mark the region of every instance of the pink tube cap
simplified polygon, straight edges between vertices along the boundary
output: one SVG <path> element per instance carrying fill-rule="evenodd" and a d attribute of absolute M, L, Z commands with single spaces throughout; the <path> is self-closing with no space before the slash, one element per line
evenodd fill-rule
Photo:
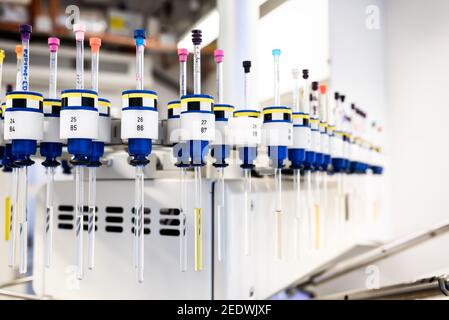
<path fill-rule="evenodd" d="M 223 62 L 224 54 L 224 50 L 218 49 L 214 51 L 214 55 L 215 61 L 216 63 L 220 63 Z"/>
<path fill-rule="evenodd" d="M 184 48 L 179 48 L 177 52 L 179 57 L 179 61 L 181 62 L 185 62 L 187 61 L 188 53 L 188 49 Z"/>
<path fill-rule="evenodd" d="M 99 52 L 99 50 L 101 46 L 101 38 L 95 37 L 93 37 L 89 39 L 89 42 L 91 49 L 92 52 L 95 53 Z"/>
<path fill-rule="evenodd" d="M 84 40 L 84 34 L 86 30 L 85 24 L 80 22 L 81 23 L 74 24 L 73 27 L 73 32 L 74 30 L 76 40 Z"/>
<path fill-rule="evenodd" d="M 60 44 L 60 39 L 56 37 L 49 37 L 48 39 L 48 43 L 50 52 L 57 52 Z"/>

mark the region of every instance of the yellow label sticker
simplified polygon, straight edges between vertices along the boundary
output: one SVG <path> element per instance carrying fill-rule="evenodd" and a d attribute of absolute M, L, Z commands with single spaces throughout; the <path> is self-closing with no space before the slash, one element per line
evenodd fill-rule
<path fill-rule="evenodd" d="M 195 271 L 201 271 L 203 268 L 202 245 L 202 215 L 201 208 L 195 208 L 195 262 Z"/>

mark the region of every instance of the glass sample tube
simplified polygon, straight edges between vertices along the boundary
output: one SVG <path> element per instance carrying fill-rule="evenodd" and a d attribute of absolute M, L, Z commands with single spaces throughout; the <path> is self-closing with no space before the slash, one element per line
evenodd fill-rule
<path fill-rule="evenodd" d="M 220 196 L 219 203 L 217 207 L 217 218 L 218 242 L 217 246 L 218 250 L 218 260 L 220 263 L 223 259 L 225 250 L 224 243 L 225 245 L 224 237 L 225 233 L 224 226 L 224 219 L 223 214 L 225 203 L 225 189 L 224 172 L 224 168 L 218 168 L 219 180 L 220 192 Z"/>
<path fill-rule="evenodd" d="M 193 64 L 194 72 L 193 70 L 194 76 L 194 94 L 201 94 L 201 49 L 200 44 L 198 44 L 194 43 L 193 62 L 195 63 Z M 201 30 L 193 30 L 192 33 L 197 33 L 201 34 Z"/>
<path fill-rule="evenodd" d="M 77 279 L 82 280 L 83 276 L 83 234 L 84 202 L 83 200 L 84 196 L 84 182 L 83 178 L 84 174 L 84 167 L 77 165 L 75 168 L 75 205 L 76 209 L 75 216 L 75 225 L 76 247 L 76 253 Z"/>
<path fill-rule="evenodd" d="M 275 198 L 276 196 L 275 207 L 275 245 L 276 257 L 281 260 L 282 256 L 282 221 L 281 217 L 282 211 L 282 176 L 280 168 L 275 168 L 275 177 L 276 193 Z"/>
<path fill-rule="evenodd" d="M 301 227 L 301 201 L 300 197 L 301 191 L 301 173 L 299 169 L 295 169 L 294 172 L 295 201 L 295 255 L 297 259 L 300 257 L 300 245 Z M 294 85 L 292 97 L 293 99 L 293 106 L 294 112 L 300 112 L 300 106 L 299 83 L 299 69 L 293 69 L 292 73 L 294 81 Z"/>
<path fill-rule="evenodd" d="M 137 182 L 136 184 L 137 190 L 135 190 L 136 198 L 135 209 L 136 215 L 135 217 L 136 223 L 137 247 L 137 278 L 139 283 L 142 283 L 144 280 L 144 179 L 143 166 L 136 166 L 136 174 L 135 178 Z"/>
<path fill-rule="evenodd" d="M 16 66 L 16 84 L 15 89 L 16 91 L 20 91 L 21 90 L 22 74 L 22 63 L 23 49 L 21 45 L 17 45 L 15 50 L 16 52 L 17 63 Z"/>
<path fill-rule="evenodd" d="M 29 38 L 22 38 L 22 51 L 23 49 L 22 58 L 22 73 L 21 90 L 24 91 L 28 91 L 29 89 Z"/>
<path fill-rule="evenodd" d="M 93 271 L 94 265 L 95 237 L 96 219 L 96 175 L 97 167 L 89 167 L 88 170 L 89 179 L 88 180 L 88 268 Z M 101 38 L 90 38 L 91 56 L 91 83 L 93 91 L 98 92 L 99 66 L 99 55 L 101 43 Z"/>
<path fill-rule="evenodd" d="M 49 90 L 49 98 L 52 99 L 56 99 L 56 94 L 57 74 L 57 51 L 51 51 L 50 54 L 50 69 Z"/>
<path fill-rule="evenodd" d="M 27 166 L 18 169 L 19 175 L 18 201 L 19 221 L 19 273 L 23 274 L 27 273 L 27 262 L 28 240 L 28 227 L 27 204 Z"/>
<path fill-rule="evenodd" d="M 27 260 L 28 238 L 28 232 L 27 199 L 27 191 L 28 187 L 27 182 L 27 166 L 23 166 L 19 168 L 19 182 L 18 197 L 19 213 L 20 217 L 19 222 L 19 273 L 24 275 L 27 271 Z M 22 54 L 22 72 L 21 91 L 29 91 L 29 79 L 30 75 L 29 64 L 29 51 L 30 29 L 28 32 L 21 32 L 22 46 L 23 53 Z M 27 24 L 26 27 L 31 28 Z M 20 30 L 22 31 L 22 25 Z"/>
<path fill-rule="evenodd" d="M 82 280 L 84 272 L 83 268 L 84 258 L 83 234 L 84 224 L 84 167 L 81 165 L 75 165 L 75 205 L 76 209 L 75 214 L 75 218 L 76 258 L 77 274 L 76 272 L 77 279 Z M 76 89 L 80 90 L 84 90 L 84 40 L 85 26 L 81 24 L 74 25 L 74 30 L 76 42 Z"/>
<path fill-rule="evenodd" d="M 16 237 L 18 208 L 17 209 L 17 204 L 18 198 L 17 200 L 18 193 L 19 177 L 18 172 L 19 174 L 18 168 L 14 167 L 13 166 L 11 180 L 10 205 L 10 212 L 9 231 L 8 254 L 8 266 L 13 268 L 15 264 Z"/>
<path fill-rule="evenodd" d="M 18 198 L 19 176 L 19 168 L 15 167 L 12 172 L 11 196 L 10 217 L 10 230 L 9 253 L 9 261 L 8 265 L 11 267 L 14 267 L 15 261 L 16 234 L 17 227 L 18 212 L 18 208 L 17 204 Z M 17 45 L 15 50 L 16 52 L 17 63 L 16 72 L 16 82 L 15 91 L 21 91 L 22 73 L 22 66 L 23 50 L 22 45 Z"/>
<path fill-rule="evenodd" d="M 314 240 L 315 244 L 315 248 L 317 251 L 320 247 L 320 239 L 321 235 L 320 224 L 321 219 L 320 204 L 320 173 L 316 172 L 314 176 L 315 180 L 314 187 L 314 196 L 315 202 L 313 207 L 314 230 L 315 236 Z"/>
<path fill-rule="evenodd" d="M 183 272 L 187 271 L 187 248 L 186 225 L 186 218 L 187 220 L 186 211 L 187 206 L 186 202 L 187 198 L 186 197 L 187 194 L 186 189 L 186 168 L 182 167 L 180 170 L 180 189 L 181 187 L 180 194 L 181 199 L 180 226 L 181 226 L 180 231 L 180 238 L 179 236 L 180 244 L 179 242 L 180 250 L 180 270 Z"/>
<path fill-rule="evenodd" d="M 250 207 L 251 181 L 251 168 L 246 168 L 242 171 L 244 171 L 244 247 L 245 255 L 248 256 L 251 254 L 251 234 L 252 234 L 250 217 L 249 213 Z M 249 82 L 250 73 L 251 61 L 243 61 L 244 75 L 244 107 L 246 111 L 249 107 L 249 89 L 250 80 Z"/>
<path fill-rule="evenodd" d="M 307 203 L 309 210 L 308 209 L 309 215 L 308 219 L 309 225 L 309 241 L 308 241 L 310 250 L 311 249 L 313 249 L 314 245 L 315 228 L 314 217 L 314 205 L 312 193 L 313 193 L 312 186 L 312 175 L 310 170 L 309 169 L 306 173 L 307 193 Z"/>
<path fill-rule="evenodd" d="M 180 268 L 181 272 L 187 271 L 187 203 L 187 193 L 186 176 L 187 172 L 185 167 L 180 167 L 180 219 L 179 256 Z M 187 64 L 188 50 L 179 46 L 178 52 L 179 62 L 179 93 L 180 97 L 181 97 L 187 94 Z"/>
<path fill-rule="evenodd" d="M 51 260 L 53 241 L 53 226 L 54 204 L 53 198 L 54 190 L 54 181 L 55 167 L 47 167 L 46 170 L 47 181 L 46 196 L 46 212 L 44 222 L 44 245 L 45 265 L 48 269 L 51 264 Z"/>
<path fill-rule="evenodd" d="M 300 250 L 301 222 L 301 201 L 300 197 L 301 193 L 301 179 L 300 170 L 298 170 L 300 169 L 294 170 L 294 176 L 295 198 L 295 255 L 298 260 L 300 256 Z"/>
<path fill-rule="evenodd" d="M 249 169 L 244 169 L 244 241 L 245 255 L 249 256 L 251 253 L 251 243 L 250 239 L 251 231 L 251 226 L 249 212 L 249 207 L 250 203 L 249 199 L 249 195 L 251 192 L 251 170 Z"/>
<path fill-rule="evenodd" d="M 279 49 L 275 49 L 274 51 L 273 49 L 274 67 L 274 105 L 276 106 L 280 106 L 280 86 L 279 88 L 280 81 L 279 62 L 280 51 Z"/>
<path fill-rule="evenodd" d="M 95 167 L 89 167 L 88 170 L 88 267 L 91 271 L 94 267 L 94 261 L 95 235 L 96 221 L 95 223 L 96 215 L 96 171 L 97 171 Z"/>
<path fill-rule="evenodd" d="M 77 40 L 76 43 L 76 89 L 84 89 L 84 39 L 80 40 Z"/>
<path fill-rule="evenodd" d="M 143 45 L 137 45 L 136 48 L 136 89 L 139 90 L 143 90 L 144 86 L 144 77 L 143 79 L 144 73 L 144 50 L 145 46 Z"/>
<path fill-rule="evenodd" d="M 225 236 L 224 227 L 225 195 L 224 167 L 218 168 L 219 186 L 220 187 L 218 203 L 217 208 L 217 219 L 218 241 L 217 245 L 218 251 L 218 260 L 220 263 L 223 259 L 225 250 L 224 246 L 225 242 L 224 237 Z M 218 105 L 223 103 L 223 60 L 224 54 L 223 50 L 216 50 L 214 53 L 216 64 L 216 97 Z M 223 144 L 225 143 L 223 139 Z"/>
<path fill-rule="evenodd" d="M 201 169 L 198 165 L 194 167 L 195 181 L 195 202 L 194 215 L 195 215 L 194 219 L 195 223 L 194 222 L 195 228 L 195 271 L 201 271 L 203 268 L 203 255 L 202 257 L 203 250 L 202 243 L 203 237 L 202 222 L 202 210 L 201 183 L 202 185 L 201 178 Z"/>

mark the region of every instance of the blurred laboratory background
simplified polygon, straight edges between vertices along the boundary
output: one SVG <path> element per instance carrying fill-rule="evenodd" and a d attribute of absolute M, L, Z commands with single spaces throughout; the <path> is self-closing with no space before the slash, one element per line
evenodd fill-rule
<path fill-rule="evenodd" d="M 52 238 L 48 238 L 48 174 L 39 154 L 30 156 L 36 163 L 27 169 L 28 190 L 22 203 L 14 204 L 28 215 L 28 248 L 22 253 L 21 222 L 11 220 L 14 183 L 13 172 L 5 162 L 0 176 L 0 299 L 438 299 L 449 295 L 449 259 L 446 253 L 449 239 L 449 206 L 445 195 L 449 158 L 449 149 L 444 142 L 449 135 L 449 59 L 449 2 L 445 0 L 198 0 L 4 0 L 0 2 L 0 47 L 4 52 L 0 100 L 6 102 L 6 91 L 15 91 L 17 72 L 17 45 L 22 44 L 19 29 L 24 24 L 32 25 L 28 61 L 29 91 L 42 93 L 44 98 L 49 97 L 49 37 L 57 37 L 57 99 L 64 90 L 77 88 L 77 45 L 72 24 L 82 21 L 85 27 L 84 86 L 110 101 L 111 135 L 100 160 L 92 213 L 88 206 L 90 179 L 85 169 L 81 221 L 77 222 L 76 177 L 80 165 L 73 162 L 73 153 L 65 147 L 52 184 Z M 240 119 L 237 111 L 245 113 L 239 128 L 252 125 L 251 112 L 263 119 L 262 132 L 276 126 L 275 114 L 282 113 L 289 124 L 288 143 L 275 142 L 276 151 L 290 150 L 277 167 L 271 139 L 253 144 L 258 150 L 257 159 L 249 164 L 242 154 L 254 147 L 247 141 L 229 145 L 231 161 L 226 169 L 215 164 L 218 148 L 199 165 L 181 165 L 176 162 L 175 141 L 168 138 L 173 110 L 168 105 L 184 94 L 196 94 L 186 100 L 186 111 L 192 101 L 203 111 L 210 96 L 215 98 L 215 127 L 227 122 L 228 104 L 237 110 L 229 118 Z M 132 164 L 127 142 L 141 136 L 124 134 L 125 109 L 123 91 L 136 89 L 136 45 L 141 37 L 135 30 L 146 30 L 146 43 L 142 75 L 143 89 L 156 92 L 158 121 L 152 141 L 150 164 Z M 314 120 L 321 123 L 330 145 L 322 145 L 321 154 L 330 156 L 326 165 L 302 162 L 296 168 L 292 151 L 302 137 L 296 127 L 313 126 Z M 97 88 L 91 83 L 92 57 L 88 38 L 101 38 Z M 332 139 L 340 133 L 343 145 L 359 145 L 358 157 L 332 149 Z M 192 43 L 192 30 L 202 30 L 201 64 L 194 63 L 197 46 Z M 142 168 L 142 210 L 138 211 L 138 168 Z M 85 228 L 84 243 L 75 232 L 78 222 Z M 181 49 L 187 49 L 184 79 Z M 250 72 L 241 66 L 244 61 L 251 61 Z M 340 167 L 342 159 L 354 164 Z M 296 118 L 311 120 L 297 125 Z M 190 128 L 182 118 L 180 127 Z"/>

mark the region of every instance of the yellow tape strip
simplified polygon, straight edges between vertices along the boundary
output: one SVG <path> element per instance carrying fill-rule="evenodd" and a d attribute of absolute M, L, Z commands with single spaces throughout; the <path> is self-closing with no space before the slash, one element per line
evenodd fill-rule
<path fill-rule="evenodd" d="M 111 104 L 107 102 L 101 101 L 99 99 L 98 104 L 99 102 L 99 106 L 106 107 L 110 108 Z"/>
<path fill-rule="evenodd" d="M 202 215 L 201 208 L 195 208 L 195 262 L 195 271 L 200 271 L 203 269 L 202 242 Z"/>
<path fill-rule="evenodd" d="M 191 102 L 203 102 L 214 103 L 213 99 L 207 98 L 186 98 L 181 100 L 181 104 Z"/>
<path fill-rule="evenodd" d="M 43 97 L 35 95 L 29 94 L 13 94 L 11 95 L 7 95 L 6 98 L 7 100 L 18 99 L 25 99 L 34 100 L 43 101 Z"/>
<path fill-rule="evenodd" d="M 173 109 L 181 108 L 181 104 L 177 103 L 178 104 L 171 104 L 167 105 L 167 108 L 168 110 Z"/>
<path fill-rule="evenodd" d="M 122 97 L 127 99 L 130 98 L 151 98 L 157 100 L 157 95 L 148 93 L 129 93 L 131 94 L 126 94 L 122 95 Z"/>
<path fill-rule="evenodd" d="M 11 205 L 11 201 L 9 196 L 7 196 L 5 200 L 5 241 L 9 241 L 10 237 L 10 217 Z"/>
<path fill-rule="evenodd" d="M 61 95 L 61 98 L 79 97 L 97 98 L 98 98 L 98 95 L 93 94 L 89 93 L 81 92 L 74 92 L 72 93 L 65 93 Z"/>
<path fill-rule="evenodd" d="M 234 113 L 234 117 L 259 117 L 260 115 L 260 113 L 256 112 L 239 112 L 238 114 Z"/>
<path fill-rule="evenodd" d="M 61 106 L 61 102 L 49 101 L 44 101 L 43 104 L 45 106 Z"/>
<path fill-rule="evenodd" d="M 214 107 L 213 110 L 216 111 L 232 111 L 235 109 L 231 107 L 223 107 L 217 106 L 219 107 Z"/>
<path fill-rule="evenodd" d="M 309 119 L 310 117 L 309 115 L 297 114 L 293 114 L 292 117 L 294 119 Z"/>
<path fill-rule="evenodd" d="M 292 111 L 289 109 L 271 109 L 269 110 L 265 110 L 264 109 L 263 114 L 267 114 L 280 113 L 292 114 Z"/>

